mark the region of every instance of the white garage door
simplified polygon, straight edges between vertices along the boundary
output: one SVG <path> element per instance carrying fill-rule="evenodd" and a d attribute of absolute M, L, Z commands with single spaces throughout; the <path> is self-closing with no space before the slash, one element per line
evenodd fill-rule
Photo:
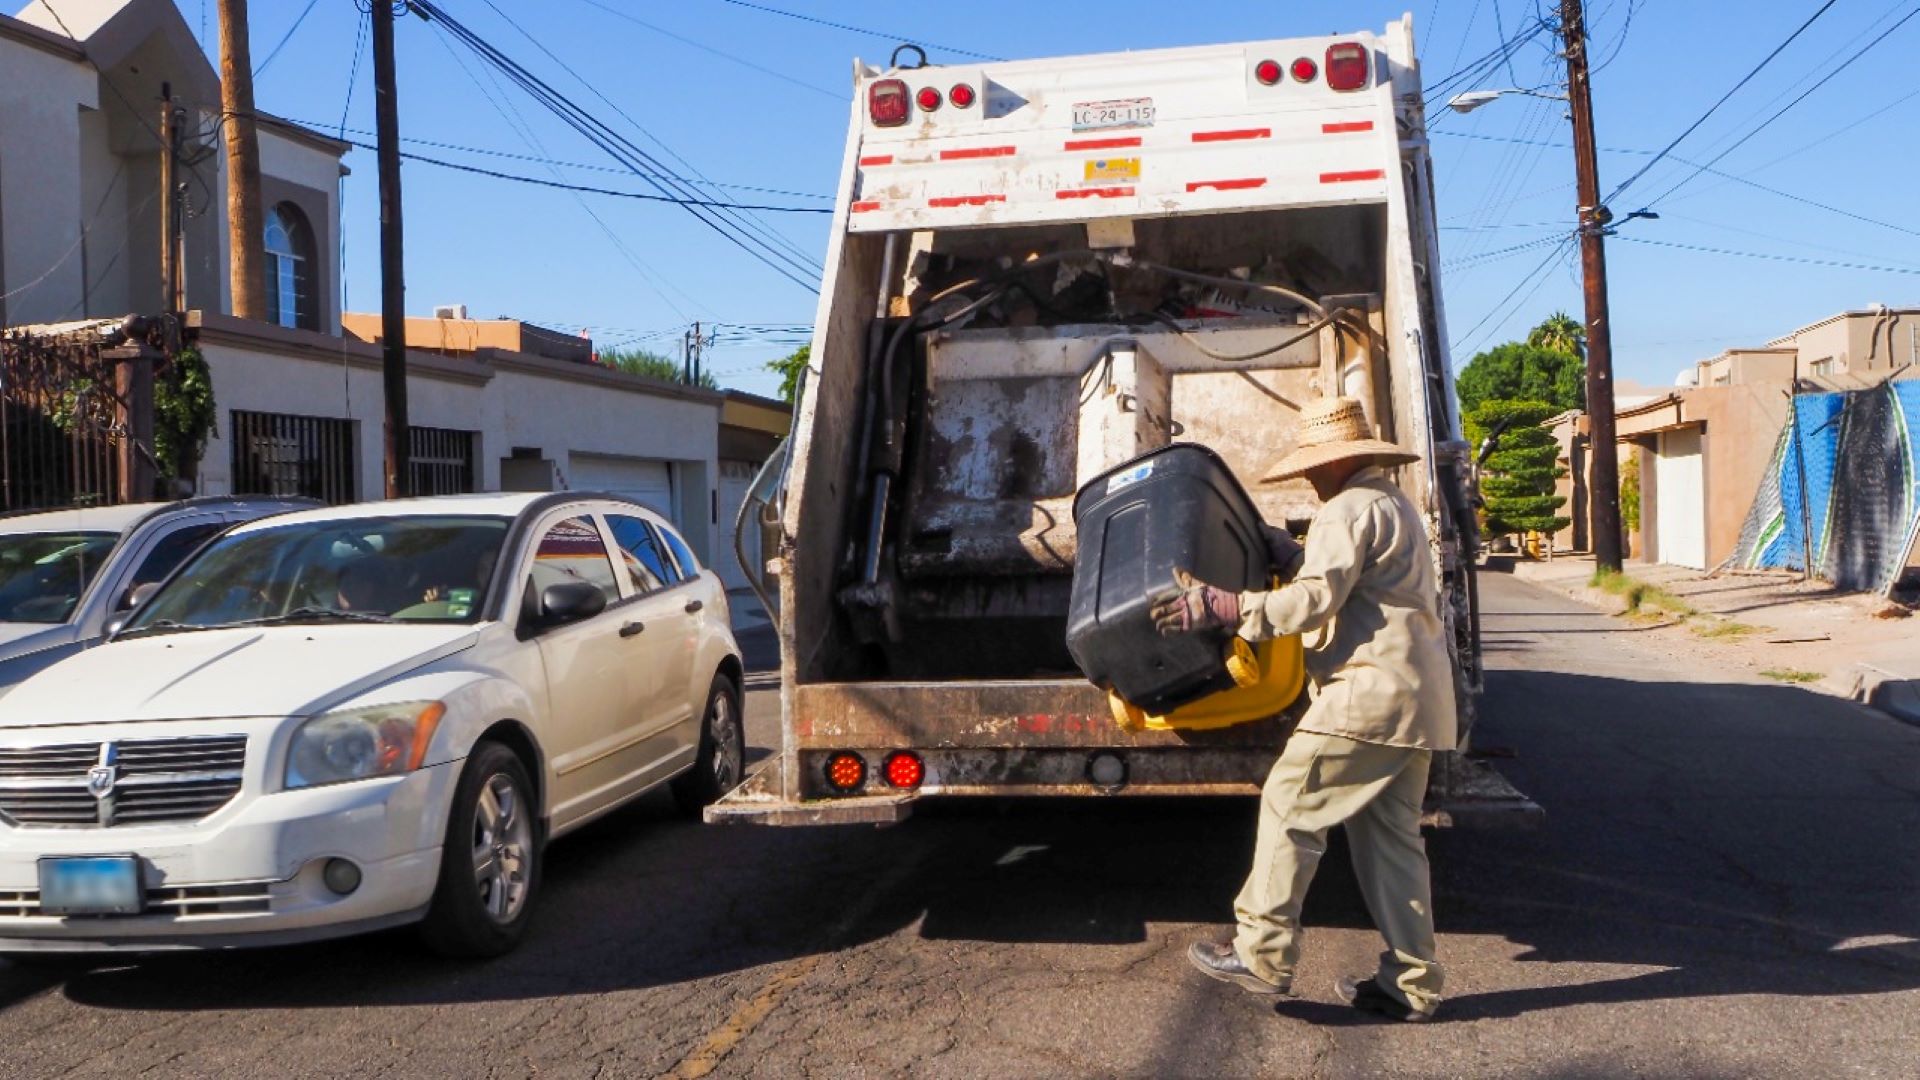
<path fill-rule="evenodd" d="M 1698 569 L 1706 568 L 1706 551 L 1702 437 L 1700 429 L 1691 427 L 1660 434 L 1655 466 L 1656 537 L 1658 561 L 1672 565 Z"/>
<path fill-rule="evenodd" d="M 734 523 L 758 467 L 750 462 L 724 460 L 720 462 L 719 508 L 721 545 L 715 550 L 714 567 L 728 588 L 745 588 L 747 584 L 734 550 Z M 740 544 L 750 560 L 755 558 L 760 550 L 761 539 L 757 519 L 749 518 Z"/>
<path fill-rule="evenodd" d="M 671 470 L 668 463 L 656 460 L 591 454 L 574 453 L 570 455 L 569 488 L 576 491 L 601 491 L 632 498 L 679 525 L 674 509 Z"/>

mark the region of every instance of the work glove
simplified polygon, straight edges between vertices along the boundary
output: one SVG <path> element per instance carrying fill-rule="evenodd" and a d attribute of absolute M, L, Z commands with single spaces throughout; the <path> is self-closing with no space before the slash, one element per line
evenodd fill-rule
<path fill-rule="evenodd" d="M 1151 609 L 1155 627 L 1162 636 L 1172 636 L 1212 629 L 1237 627 L 1240 621 L 1239 593 L 1200 582 L 1184 569 L 1175 569 L 1174 578 L 1179 591 L 1156 602 Z"/>
<path fill-rule="evenodd" d="M 1275 572 L 1283 582 L 1290 581 L 1295 577 L 1304 559 L 1304 547 L 1284 527 L 1267 525 L 1265 529 L 1265 538 L 1272 566 Z"/>

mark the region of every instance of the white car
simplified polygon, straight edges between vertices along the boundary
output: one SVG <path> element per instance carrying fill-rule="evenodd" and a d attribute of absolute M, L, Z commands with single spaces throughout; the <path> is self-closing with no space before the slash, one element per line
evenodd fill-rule
<path fill-rule="evenodd" d="M 431 945 L 451 955 L 499 955 L 521 937 L 538 890 L 543 844 L 664 783 L 692 811 L 736 785 L 743 771 L 742 659 L 731 632 L 725 590 L 660 516 L 619 496 L 563 493 L 454 496 L 301 511 L 240 526 L 204 548 L 137 609 L 110 640 L 31 677 L 0 701 L 0 952 L 224 947 L 316 939 L 417 921 Z"/>

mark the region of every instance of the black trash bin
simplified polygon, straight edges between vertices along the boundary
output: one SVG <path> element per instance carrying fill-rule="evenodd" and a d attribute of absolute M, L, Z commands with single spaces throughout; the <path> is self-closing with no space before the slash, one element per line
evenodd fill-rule
<path fill-rule="evenodd" d="M 1229 630 L 1163 637 L 1153 627 L 1151 604 L 1175 591 L 1174 569 L 1187 569 L 1204 582 L 1234 590 L 1264 589 L 1269 582 L 1270 562 L 1262 519 L 1244 488 L 1218 454 L 1199 444 L 1181 443 L 1156 450 L 1105 473 L 1082 487 L 1073 505 L 1078 541 L 1068 621 L 1067 645 L 1075 661 L 1090 680 L 1153 715 L 1237 686 L 1225 663 Z"/>

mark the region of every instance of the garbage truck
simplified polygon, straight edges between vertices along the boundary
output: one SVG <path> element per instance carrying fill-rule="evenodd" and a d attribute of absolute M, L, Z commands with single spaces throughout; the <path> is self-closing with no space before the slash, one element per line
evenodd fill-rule
<path fill-rule="evenodd" d="M 1392 474 L 1426 516 L 1467 748 L 1482 680 L 1470 470 L 1448 359 L 1424 104 L 1410 16 L 1374 32 L 1059 58 L 936 66 L 906 45 L 882 68 L 855 63 L 855 95 L 813 338 L 790 440 L 758 478 L 741 518 L 771 533 L 775 554 L 735 546 L 775 618 L 781 645 L 779 750 L 707 814 L 707 821 L 795 825 L 899 822 L 923 799 L 1006 796 L 1113 797 L 1256 794 L 1306 702 L 1297 697 L 1268 716 L 1223 726 L 1142 723 L 1077 669 L 1065 643 L 1077 543 L 1073 501 L 1081 485 L 1149 452 L 1182 441 L 1207 446 L 1247 489 L 1264 519 L 1310 539 L 1318 501 L 1305 481 L 1263 487 L 1257 480 L 1294 443 L 1300 408 L 1321 395 L 1356 396 L 1377 433 L 1421 455 Z M 1429 824 L 1529 821 L 1540 810 L 1478 757 L 1463 750 L 1437 759 L 1426 812 Z"/>

